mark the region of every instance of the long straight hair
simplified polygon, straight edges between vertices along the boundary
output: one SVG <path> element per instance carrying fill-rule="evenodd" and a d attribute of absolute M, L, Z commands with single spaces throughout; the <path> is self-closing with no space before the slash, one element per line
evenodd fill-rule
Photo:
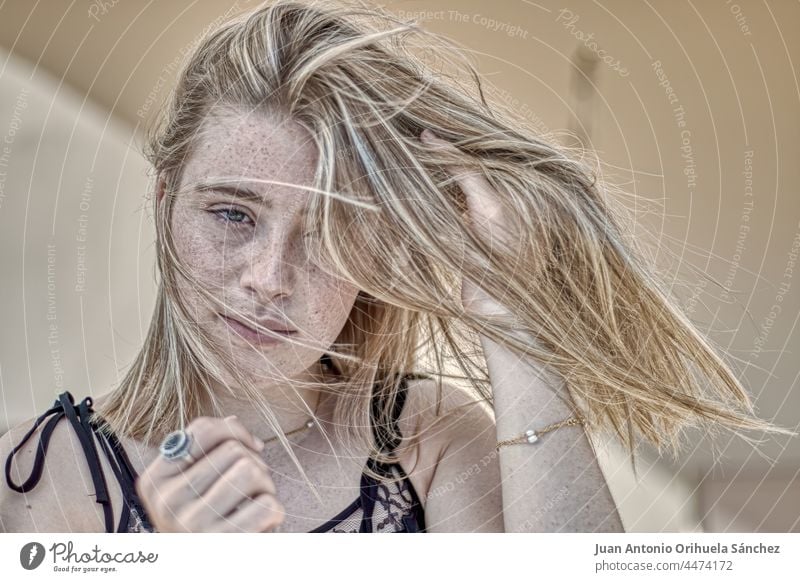
<path fill-rule="evenodd" d="M 306 128 L 319 153 L 307 227 L 317 233 L 305 242 L 310 257 L 360 290 L 354 309 L 336 341 L 326 352 L 337 371 L 335 418 L 337 438 L 381 454 L 370 427 L 389 424 L 401 375 L 412 371 L 433 376 L 440 393 L 442 378 L 468 382 L 480 399 L 491 403 L 491 384 L 479 346 L 479 333 L 557 371 L 591 431 L 609 430 L 633 453 L 638 436 L 678 455 L 682 430 L 690 426 L 789 433 L 759 418 L 736 374 L 672 298 L 639 242 L 630 235 L 625 213 L 611 202 L 594 166 L 547 135 L 539 135 L 509 114 L 487 103 L 479 74 L 447 40 L 371 6 L 277 0 L 237 16 L 210 32 L 187 58 L 160 122 L 151 129 L 146 153 L 168 196 L 155 208 L 159 283 L 155 312 L 142 349 L 124 379 L 99 411 L 114 430 L 155 445 L 166 433 L 217 407 L 211 380 L 220 381 L 223 365 L 277 430 L 270 408 L 191 320 L 176 291 L 178 277 L 189 277 L 174 249 L 169 230 L 172 202 L 181 182 L 181 172 L 203 122 L 215 107 L 232 106 L 286 116 Z M 518 229 L 522 252 L 488 244 L 470 228 L 464 195 L 446 169 L 453 166 L 485 176 Z M 466 277 L 515 313 L 514 321 L 464 314 L 460 300 L 461 277 Z M 476 90 L 437 72 L 425 54 L 464 66 Z M 456 147 L 452 152 L 426 146 L 418 137 L 426 127 Z M 280 431 L 276 432 L 302 474 L 300 463 Z M 382 405 L 371 411 L 373 394 Z M 537 341 L 521 340 L 520 330 Z"/>

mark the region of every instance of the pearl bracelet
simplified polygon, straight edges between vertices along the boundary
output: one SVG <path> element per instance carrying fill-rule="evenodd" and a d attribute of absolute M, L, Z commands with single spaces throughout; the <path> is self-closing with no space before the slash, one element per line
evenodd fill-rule
<path fill-rule="evenodd" d="M 496 452 L 504 445 L 517 444 L 522 444 L 526 443 L 531 444 L 536 443 L 543 434 L 564 426 L 568 426 L 581 425 L 585 424 L 584 419 L 578 415 L 571 418 L 549 425 L 542 429 L 537 431 L 530 429 L 523 434 L 514 438 L 500 441 L 496 445 Z"/>

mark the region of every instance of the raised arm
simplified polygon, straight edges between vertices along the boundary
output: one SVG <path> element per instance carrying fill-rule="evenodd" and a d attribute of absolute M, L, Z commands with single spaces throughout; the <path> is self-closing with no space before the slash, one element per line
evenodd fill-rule
<path fill-rule="evenodd" d="M 504 446 L 498 451 L 504 527 L 507 532 L 549 532 L 556 531 L 587 532 L 600 531 L 615 532 L 624 531 L 620 517 L 587 435 L 580 425 L 563 427 L 548 433 L 538 442 Z M 508 347 L 497 344 L 481 332 L 480 337 L 492 387 L 498 441 L 514 438 L 531 429 L 535 430 L 571 417 L 573 413 L 572 402 L 563 380 L 531 359 L 524 359 Z M 516 245 L 515 236 L 493 189 L 484 176 L 456 167 L 449 167 L 448 171 L 458 183 L 466 198 L 468 219 L 475 231 L 490 247 L 499 244 L 512 248 Z M 514 319 L 514 312 L 495 301 L 479 287 L 465 277 L 462 283 L 462 305 L 465 312 L 475 316 Z M 429 145 L 445 149 L 454 147 L 426 130 L 421 137 Z M 519 339 L 531 346 L 536 338 L 523 335 Z M 458 469 L 447 468 L 448 474 Z"/>
<path fill-rule="evenodd" d="M 584 429 L 579 425 L 563 427 L 543 435 L 538 442 L 504 446 L 499 449 L 505 531 L 512 532 L 620 532 L 624 529 L 613 498 Z M 522 361 L 511 351 L 481 336 L 493 389 L 498 440 L 512 439 L 530 429 L 538 429 L 570 417 L 573 411 L 553 394 L 558 392 L 568 398 L 563 381 L 558 376 L 531 361 Z"/>

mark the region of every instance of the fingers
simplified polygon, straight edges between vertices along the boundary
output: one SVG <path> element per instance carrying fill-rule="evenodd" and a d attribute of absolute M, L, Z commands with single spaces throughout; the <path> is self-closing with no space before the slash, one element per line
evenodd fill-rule
<path fill-rule="evenodd" d="M 189 453 L 196 461 L 209 454 L 218 446 L 224 442 L 232 439 L 242 443 L 258 454 L 262 446 L 252 434 L 234 417 L 228 417 L 223 419 L 211 417 L 197 417 L 185 429 L 190 439 Z M 154 478 L 165 478 L 183 472 L 189 468 L 185 460 L 170 460 L 159 456 L 154 462 L 152 468 L 152 474 Z"/>
<path fill-rule="evenodd" d="M 274 496 L 267 494 L 260 494 L 255 499 L 240 505 L 238 509 L 215 524 L 210 531 L 221 532 L 272 532 L 285 520 L 285 508 Z"/>
<path fill-rule="evenodd" d="M 217 446 L 208 454 L 183 471 L 181 478 L 172 478 L 174 484 L 161 494 L 169 497 L 171 504 L 181 506 L 206 493 L 214 483 L 240 462 L 247 462 L 260 469 L 264 475 L 266 491 L 276 494 L 275 486 L 268 473 L 268 467 L 258 454 L 254 452 L 239 441 L 233 440 L 228 440 Z M 157 478 L 150 476 L 151 481 Z"/>
<path fill-rule="evenodd" d="M 254 498 L 262 494 L 274 495 L 276 493 L 274 485 L 266 470 L 257 464 L 252 463 L 248 458 L 242 457 L 231 465 L 211 486 L 202 496 L 201 502 L 205 503 L 209 512 L 221 518 L 230 513 L 245 500 Z"/>
<path fill-rule="evenodd" d="M 266 475 L 271 494 L 276 492 L 271 479 L 268 474 L 269 468 L 261 457 L 239 441 L 229 440 L 216 447 L 211 453 L 193 465 L 186 473 L 188 478 L 200 493 L 206 493 L 217 478 L 227 472 L 237 463 L 243 461 L 253 461 L 258 468 Z"/>
<path fill-rule="evenodd" d="M 242 507 L 263 495 L 275 497 L 276 489 L 267 465 L 261 458 L 259 452 L 264 446 L 234 417 L 220 418 L 200 417 L 187 426 L 186 431 L 190 436 L 190 453 L 194 458 L 193 463 L 185 460 L 171 461 L 159 455 L 135 481 L 136 491 L 157 530 L 174 532 L 213 531 L 225 517 L 238 507 Z M 258 512 L 247 519 L 274 524 L 281 512 L 271 511 L 271 521 Z M 276 508 L 277 499 L 269 505 Z"/>
<path fill-rule="evenodd" d="M 503 215 L 503 208 L 494 189 L 485 176 L 478 172 L 468 170 L 456 165 L 452 165 L 447 168 L 449 173 L 459 185 L 465 196 L 468 208 L 467 218 L 489 242 L 496 240 L 501 240 L 508 243 L 510 238 Z M 420 135 L 423 142 L 433 147 L 454 153 L 459 152 L 453 145 L 438 137 L 426 128 Z"/>
<path fill-rule="evenodd" d="M 164 502 L 158 506 L 157 510 L 160 516 L 169 515 L 168 524 L 180 523 L 180 531 L 217 531 L 225 527 L 219 523 L 225 521 L 228 516 L 238 508 L 246 506 L 255 499 L 264 496 L 274 499 L 275 488 L 273 483 L 262 464 L 253 462 L 249 456 L 242 456 L 230 465 L 227 470 L 218 477 L 204 494 L 198 496 L 196 492 L 189 492 L 186 483 L 179 483 L 175 488 L 167 486 Z M 183 477 L 176 477 L 172 481 L 180 481 Z"/>

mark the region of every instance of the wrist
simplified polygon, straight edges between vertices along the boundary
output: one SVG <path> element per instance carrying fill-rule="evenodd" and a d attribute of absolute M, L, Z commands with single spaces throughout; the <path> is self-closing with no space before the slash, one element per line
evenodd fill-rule
<path fill-rule="evenodd" d="M 560 428 L 576 427 L 584 424 L 583 416 L 575 414 L 568 417 L 558 422 L 553 423 L 537 428 L 529 428 L 520 434 L 511 438 L 499 440 L 496 444 L 495 450 L 499 452 L 502 447 L 510 445 L 527 444 L 537 444 L 543 436 Z"/>

